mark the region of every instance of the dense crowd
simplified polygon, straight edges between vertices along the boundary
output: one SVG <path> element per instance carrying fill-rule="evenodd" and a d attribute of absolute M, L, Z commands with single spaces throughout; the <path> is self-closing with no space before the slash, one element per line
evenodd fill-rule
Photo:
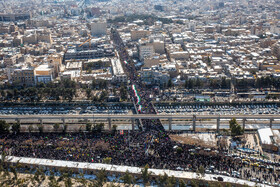
<path fill-rule="evenodd" d="M 249 179 L 258 174 L 262 174 L 264 179 L 270 181 L 275 181 L 279 180 L 279 175 L 269 170 L 264 169 L 261 172 L 256 166 L 253 170 L 249 169 L 244 171 L 245 165 L 240 158 L 233 157 L 220 150 L 211 150 L 191 145 L 181 144 L 170 140 L 169 136 L 165 132 L 158 130 L 150 130 L 148 134 L 147 131 L 135 132 L 124 132 L 124 134 L 116 133 L 87 133 L 65 134 L 58 134 L 52 133 L 40 135 L 39 133 L 29 134 L 8 135 L 0 137 L 0 144 L 1 148 L 11 155 L 22 157 L 46 158 L 50 159 L 97 163 L 103 163 L 104 159 L 110 157 L 112 164 L 121 165 L 125 165 L 142 167 L 147 164 L 153 168 L 192 171 L 196 171 L 201 165 L 207 170 L 214 166 L 215 170 L 222 171 L 230 174 L 234 171 L 243 172 L 243 177 Z"/>

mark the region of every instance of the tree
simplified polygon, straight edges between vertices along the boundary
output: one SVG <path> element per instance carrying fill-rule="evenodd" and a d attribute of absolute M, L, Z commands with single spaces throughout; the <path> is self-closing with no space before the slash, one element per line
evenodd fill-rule
<path fill-rule="evenodd" d="M 176 178 L 173 176 L 168 178 L 166 187 L 172 187 L 176 186 Z"/>
<path fill-rule="evenodd" d="M 209 65 L 211 65 L 211 59 L 209 55 L 207 58 L 207 65 L 211 66 Z"/>
<path fill-rule="evenodd" d="M 37 127 L 38 129 L 40 134 L 44 133 L 43 132 L 43 125 L 42 124 L 38 124 Z"/>
<path fill-rule="evenodd" d="M 59 187 L 59 184 L 55 177 L 54 172 L 51 170 L 50 172 L 49 181 L 48 185 L 52 187 Z"/>
<path fill-rule="evenodd" d="M 194 83 L 193 79 L 186 79 L 185 84 L 185 88 L 190 89 L 192 89 L 194 85 Z"/>
<path fill-rule="evenodd" d="M 3 90 L 1 90 L 1 95 L 2 97 L 6 97 L 6 92 Z"/>
<path fill-rule="evenodd" d="M 228 88 L 228 85 L 226 80 L 223 76 L 221 83 L 221 88 L 224 89 Z"/>
<path fill-rule="evenodd" d="M 108 96 L 108 92 L 103 90 L 100 95 L 99 101 L 100 99 L 100 101 L 104 101 L 107 97 Z"/>
<path fill-rule="evenodd" d="M 20 123 L 14 123 L 12 126 L 12 131 L 15 135 L 16 134 L 20 133 Z"/>
<path fill-rule="evenodd" d="M 186 182 L 185 184 L 184 180 L 181 179 L 179 182 L 179 187 L 186 187 Z"/>
<path fill-rule="evenodd" d="M 88 182 L 85 178 L 84 174 L 83 173 L 79 173 L 79 174 L 76 179 L 76 181 L 77 181 L 83 185 L 81 186 L 89 186 L 87 185 L 88 183 Z"/>
<path fill-rule="evenodd" d="M 66 123 L 63 127 L 63 133 L 65 134 L 67 131 L 68 125 Z"/>
<path fill-rule="evenodd" d="M 165 187 L 167 183 L 168 177 L 168 176 L 165 172 L 163 176 L 160 175 L 158 181 L 157 182 L 159 186 L 160 187 Z"/>
<path fill-rule="evenodd" d="M 106 181 L 107 181 L 107 177 L 105 169 L 103 169 L 99 171 L 96 176 L 96 182 L 94 186 L 98 187 L 103 186 Z"/>
<path fill-rule="evenodd" d="M 86 126 L 86 130 L 87 132 L 91 132 L 92 126 L 90 123 L 87 123 Z"/>
<path fill-rule="evenodd" d="M 104 123 L 100 123 L 95 125 L 94 126 L 92 129 L 93 132 L 96 132 L 101 133 L 102 131 L 103 129 L 104 131 Z"/>
<path fill-rule="evenodd" d="M 2 120 L 0 120 L 0 134 L 5 134 L 9 133 L 10 126 L 6 121 Z"/>
<path fill-rule="evenodd" d="M 91 89 L 87 88 L 86 91 L 87 98 L 90 99 L 91 95 Z"/>
<path fill-rule="evenodd" d="M 122 84 L 120 90 L 120 96 L 122 100 L 126 100 L 127 98 L 127 90 L 124 85 L 125 84 Z"/>
<path fill-rule="evenodd" d="M 96 89 L 97 84 L 95 78 L 93 78 L 92 83 L 92 89 Z"/>
<path fill-rule="evenodd" d="M 33 125 L 29 125 L 28 128 L 29 133 L 30 133 L 34 130 Z"/>
<path fill-rule="evenodd" d="M 203 178 L 205 175 L 205 168 L 201 165 L 200 165 L 197 171 L 197 174 L 202 176 Z"/>
<path fill-rule="evenodd" d="M 238 124 L 235 118 L 233 118 L 233 119 L 229 121 L 230 131 L 231 129 L 231 135 L 234 136 L 242 135 L 244 133 L 244 129 Z"/>
<path fill-rule="evenodd" d="M 106 164 L 110 164 L 112 159 L 111 157 L 107 157 L 103 159 L 103 163 Z"/>
<path fill-rule="evenodd" d="M 173 84 L 171 79 L 169 79 L 167 85 L 168 89 L 169 88 L 173 87 Z"/>
<path fill-rule="evenodd" d="M 192 179 L 190 183 L 190 186 L 193 187 L 199 187 L 198 182 L 196 180 Z"/>
<path fill-rule="evenodd" d="M 35 173 L 34 176 L 35 181 L 39 184 L 38 186 L 40 186 L 41 183 L 46 179 L 45 173 L 44 173 L 42 168 L 38 168 Z"/>
<path fill-rule="evenodd" d="M 144 165 L 146 166 L 141 170 L 141 174 L 143 181 L 144 185 L 146 186 L 150 179 L 151 174 L 152 173 L 148 171 L 149 166 L 148 165 Z"/>
<path fill-rule="evenodd" d="M 117 125 L 114 124 L 112 127 L 112 133 L 115 135 L 117 131 Z"/>
<path fill-rule="evenodd" d="M 195 86 L 197 87 L 201 87 L 202 83 L 198 77 L 195 82 Z"/>
<path fill-rule="evenodd" d="M 181 154 L 183 151 L 184 150 L 180 147 L 176 147 L 178 148 L 176 150 L 178 154 Z"/>
<path fill-rule="evenodd" d="M 127 171 L 126 171 L 124 175 L 120 178 L 124 183 L 129 185 L 133 184 L 135 180 L 133 176 Z"/>
<path fill-rule="evenodd" d="M 60 129 L 60 124 L 56 123 L 55 123 L 53 127 L 56 133 L 57 131 L 58 133 L 59 127 Z"/>

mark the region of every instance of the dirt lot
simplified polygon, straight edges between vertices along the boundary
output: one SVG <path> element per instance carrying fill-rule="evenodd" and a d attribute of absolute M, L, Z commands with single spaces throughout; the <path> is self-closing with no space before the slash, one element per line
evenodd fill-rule
<path fill-rule="evenodd" d="M 196 134 L 192 134 L 184 133 L 186 134 L 174 135 L 170 135 L 171 139 L 178 142 L 185 144 L 196 145 L 196 146 L 209 147 L 217 147 L 217 140 L 215 136 L 215 134 L 203 133 Z"/>

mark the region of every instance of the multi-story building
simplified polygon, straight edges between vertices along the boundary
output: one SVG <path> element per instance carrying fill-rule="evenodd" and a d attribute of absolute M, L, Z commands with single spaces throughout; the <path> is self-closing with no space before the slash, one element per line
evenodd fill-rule
<path fill-rule="evenodd" d="M 54 77 L 54 70 L 53 68 L 48 65 L 50 64 L 42 64 L 35 68 L 34 72 L 35 76 L 35 80 L 36 84 L 41 83 L 47 83 L 53 81 Z"/>
<path fill-rule="evenodd" d="M 115 58 L 114 58 L 112 59 L 111 60 L 113 73 L 112 80 L 113 83 L 126 83 L 127 81 L 127 77 L 125 73 L 124 72 L 123 68 L 119 59 Z"/>
<path fill-rule="evenodd" d="M 142 38 L 146 37 L 150 35 L 150 31 L 144 30 L 133 30 L 129 33 L 131 33 L 131 40 L 134 40 L 132 41 L 137 40 L 138 40 Z"/>
<path fill-rule="evenodd" d="M 139 46 L 139 57 L 142 62 L 144 59 L 144 58 L 153 56 L 155 53 L 154 46 L 151 44 L 147 44 Z"/>
<path fill-rule="evenodd" d="M 22 67 L 18 69 L 14 69 L 14 70 L 11 76 L 12 76 L 12 82 L 15 84 L 19 84 L 23 86 L 34 86 L 35 84 L 34 71 L 34 67 Z"/>

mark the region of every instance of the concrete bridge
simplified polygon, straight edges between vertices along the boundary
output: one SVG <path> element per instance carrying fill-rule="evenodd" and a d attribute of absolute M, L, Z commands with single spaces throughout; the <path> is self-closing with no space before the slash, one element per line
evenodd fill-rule
<path fill-rule="evenodd" d="M 192 130 L 195 131 L 196 129 L 196 122 L 200 120 L 216 120 L 216 130 L 219 131 L 220 127 L 221 120 L 227 119 L 228 120 L 235 118 L 238 120 L 242 120 L 242 125 L 245 130 L 246 128 L 246 121 L 249 119 L 258 120 L 269 120 L 269 126 L 272 127 L 274 120 L 280 120 L 280 115 L 177 115 L 155 114 L 133 114 L 129 115 L 101 114 L 91 115 L 85 114 L 83 115 L 42 115 L 44 116 L 38 115 L 0 115 L 0 120 L 5 120 L 11 122 L 18 122 L 20 123 L 26 121 L 34 120 L 38 120 L 39 123 L 44 124 L 44 122 L 52 120 L 61 121 L 64 125 L 66 122 L 66 120 L 88 120 L 86 121 L 95 120 L 108 120 L 109 129 L 111 129 L 111 120 L 131 120 L 132 130 L 134 130 L 135 120 L 146 119 L 153 119 L 168 120 L 169 124 L 169 130 L 172 130 L 172 120 L 188 120 L 192 121 Z"/>

